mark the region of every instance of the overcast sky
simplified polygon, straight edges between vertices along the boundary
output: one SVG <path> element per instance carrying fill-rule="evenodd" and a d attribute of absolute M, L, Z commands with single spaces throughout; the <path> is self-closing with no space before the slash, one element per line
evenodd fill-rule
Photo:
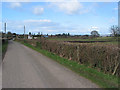
<path fill-rule="evenodd" d="M 22 34 L 24 32 L 23 28 L 25 24 L 26 28 L 26 33 L 30 32 L 35 33 L 41 32 L 44 34 L 56 34 L 61 33 L 80 34 L 90 34 L 91 30 L 96 30 L 101 34 L 109 34 L 110 32 L 110 26 L 113 25 L 117 25 L 118 23 L 118 3 L 116 2 L 79 2 L 78 0 L 74 0 L 74 2 L 3 2 L 2 5 L 2 23 L 6 22 L 7 24 L 7 31 L 9 31 Z M 4 28 L 3 26 L 2 29 Z"/>

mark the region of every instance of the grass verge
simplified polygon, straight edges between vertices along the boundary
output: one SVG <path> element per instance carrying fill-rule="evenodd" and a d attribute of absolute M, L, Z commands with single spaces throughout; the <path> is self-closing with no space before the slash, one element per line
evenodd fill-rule
<path fill-rule="evenodd" d="M 2 45 L 2 59 L 3 59 L 7 49 L 8 43 L 8 41 L 7 41 L 3 44 Z"/>
<path fill-rule="evenodd" d="M 120 78 L 117 77 L 112 75 L 106 74 L 105 74 L 102 72 L 98 72 L 96 69 L 90 68 L 87 66 L 78 64 L 77 62 L 68 60 L 68 59 L 63 58 L 57 55 L 52 53 L 45 50 L 40 49 L 39 47 L 35 47 L 27 43 L 21 42 L 23 44 L 28 47 L 33 49 L 33 50 L 37 51 L 50 58 L 56 61 L 70 69 L 75 72 L 79 74 L 79 75 L 84 77 L 90 80 L 98 85 L 102 88 L 107 88 L 105 89 L 109 88 L 113 88 L 118 89 L 118 82 L 120 79 Z M 119 83 L 120 85 L 120 82 Z"/>

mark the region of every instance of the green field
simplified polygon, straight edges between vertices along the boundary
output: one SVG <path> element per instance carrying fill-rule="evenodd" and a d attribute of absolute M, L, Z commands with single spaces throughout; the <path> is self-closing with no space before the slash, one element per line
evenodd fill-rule
<path fill-rule="evenodd" d="M 70 40 L 71 41 L 75 40 L 73 41 L 96 41 L 94 40 L 103 41 L 116 41 L 116 38 L 112 37 L 98 37 L 90 39 L 86 39 L 78 38 L 70 37 L 64 38 L 60 37 L 62 38 L 55 37 L 51 37 L 53 38 L 47 38 L 50 40 L 56 40 L 69 41 Z"/>
<path fill-rule="evenodd" d="M 53 38 L 48 38 L 46 39 L 51 40 L 64 41 L 108 41 L 103 43 L 108 44 L 113 44 L 117 45 L 118 43 L 118 39 L 114 37 L 98 37 L 90 39 L 84 39 L 71 37 L 63 38 L 51 37 Z M 98 43 L 102 43 L 104 42 L 100 42 Z"/>

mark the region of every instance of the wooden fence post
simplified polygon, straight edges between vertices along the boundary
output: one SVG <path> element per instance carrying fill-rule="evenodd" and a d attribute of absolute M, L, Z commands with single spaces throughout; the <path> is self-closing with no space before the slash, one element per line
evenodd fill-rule
<path fill-rule="evenodd" d="M 79 62 L 79 45 L 77 45 L 77 59 Z"/>

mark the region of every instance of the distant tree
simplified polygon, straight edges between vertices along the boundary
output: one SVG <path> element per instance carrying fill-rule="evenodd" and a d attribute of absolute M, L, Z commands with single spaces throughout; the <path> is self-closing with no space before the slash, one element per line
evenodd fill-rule
<path fill-rule="evenodd" d="M 29 35 L 31 35 L 31 32 L 29 32 Z"/>
<path fill-rule="evenodd" d="M 86 34 L 86 35 L 83 36 L 89 37 L 90 36 Z"/>
<path fill-rule="evenodd" d="M 61 35 L 66 36 L 66 34 L 64 33 Z"/>
<path fill-rule="evenodd" d="M 70 33 L 68 33 L 68 36 L 70 36 Z"/>
<path fill-rule="evenodd" d="M 40 35 L 40 32 L 38 32 L 38 35 Z"/>
<path fill-rule="evenodd" d="M 116 37 L 116 36 L 120 35 L 120 30 L 117 25 L 113 25 L 112 27 L 111 25 L 110 31 L 112 34 L 112 35 Z"/>
<path fill-rule="evenodd" d="M 12 34 L 9 30 L 9 32 L 7 32 L 7 38 L 10 39 L 12 38 Z"/>
<path fill-rule="evenodd" d="M 55 36 L 59 37 L 63 36 L 61 34 L 56 34 Z"/>
<path fill-rule="evenodd" d="M 12 33 L 9 31 L 7 34 L 7 36 L 12 36 Z"/>
<path fill-rule="evenodd" d="M 14 33 L 12 34 L 14 38 L 16 37 L 16 33 Z"/>
<path fill-rule="evenodd" d="M 97 37 L 101 35 L 97 32 L 99 31 L 95 31 L 95 30 L 91 32 L 91 35 L 95 37 Z"/>
<path fill-rule="evenodd" d="M 16 35 L 16 33 L 13 33 L 13 35 Z"/>

